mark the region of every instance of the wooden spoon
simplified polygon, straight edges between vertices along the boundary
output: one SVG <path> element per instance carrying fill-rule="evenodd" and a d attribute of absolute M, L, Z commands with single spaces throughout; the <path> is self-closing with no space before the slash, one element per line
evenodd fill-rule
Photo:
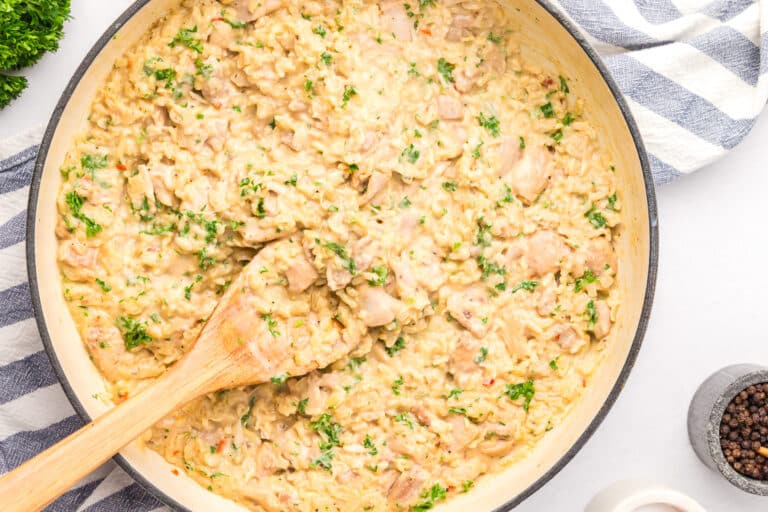
<path fill-rule="evenodd" d="M 302 293 L 290 293 L 282 276 L 294 266 L 293 256 L 302 257 L 300 244 L 281 240 L 262 249 L 232 283 L 202 330 L 193 348 L 163 376 L 144 390 L 131 397 L 58 443 L 0 478 L 0 497 L 3 512 L 26 512 L 40 510 L 166 415 L 196 397 L 220 389 L 266 382 L 275 376 L 297 376 L 327 365 L 343 357 L 358 344 L 365 328 L 350 310 L 324 287 L 311 287 Z"/>

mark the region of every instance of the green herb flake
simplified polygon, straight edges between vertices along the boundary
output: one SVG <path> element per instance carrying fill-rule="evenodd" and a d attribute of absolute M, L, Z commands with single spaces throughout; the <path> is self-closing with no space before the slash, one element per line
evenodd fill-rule
<path fill-rule="evenodd" d="M 401 152 L 401 158 L 405 158 L 410 164 L 415 164 L 418 159 L 420 155 L 420 151 L 415 149 L 412 143 Z"/>
<path fill-rule="evenodd" d="M 444 190 L 450 192 L 455 192 L 457 189 L 457 184 L 455 181 L 451 180 L 449 181 L 443 181 L 441 185 Z"/>
<path fill-rule="evenodd" d="M 331 65 L 332 60 L 332 56 L 331 54 L 327 52 L 323 52 L 320 56 L 320 60 L 327 66 Z"/>
<path fill-rule="evenodd" d="M 447 489 L 438 483 L 436 483 L 429 489 L 421 494 L 422 501 L 412 507 L 412 512 L 424 512 L 433 508 L 436 502 L 445 499 L 447 495 Z"/>
<path fill-rule="evenodd" d="M 558 364 L 558 360 L 560 356 L 558 356 L 553 359 L 549 361 L 549 366 L 553 371 L 557 371 L 559 369 Z"/>
<path fill-rule="evenodd" d="M 272 318 L 272 313 L 262 313 L 260 316 L 265 322 L 267 326 L 268 332 L 274 337 L 280 336 L 281 332 L 276 329 L 277 325 L 277 321 Z"/>
<path fill-rule="evenodd" d="M 568 94 L 570 91 L 569 87 L 566 80 L 563 76 L 559 76 L 560 88 L 561 92 Z"/>
<path fill-rule="evenodd" d="M 477 258 L 477 262 L 478 266 L 482 273 L 482 279 L 485 280 L 493 274 L 496 274 L 502 276 L 506 275 L 506 269 L 491 261 L 481 254 Z"/>
<path fill-rule="evenodd" d="M 516 285 L 511 289 L 511 293 L 514 293 L 520 290 L 523 290 L 531 292 L 540 284 L 538 281 L 532 280 L 524 280 Z"/>
<path fill-rule="evenodd" d="M 249 400 L 249 403 L 247 411 L 241 416 L 240 421 L 243 426 L 245 426 L 251 417 L 254 405 L 255 405 L 255 396 L 251 396 Z"/>
<path fill-rule="evenodd" d="M 598 279 L 592 271 L 591 269 L 586 269 L 581 277 L 576 279 L 574 285 L 574 292 L 580 292 L 583 288 L 585 284 L 590 284 L 598 281 Z"/>
<path fill-rule="evenodd" d="M 356 271 L 356 267 L 355 262 L 349 255 L 345 247 L 335 242 L 325 242 L 321 244 L 321 245 L 335 254 L 342 260 L 344 264 L 344 268 L 348 270 L 350 274 L 355 275 Z M 316 239 L 316 243 L 320 243 L 320 241 Z"/>
<path fill-rule="evenodd" d="M 493 43 L 497 44 L 501 43 L 502 39 L 502 37 L 497 35 L 495 35 L 491 32 L 489 32 L 487 36 L 487 40 Z"/>
<path fill-rule="evenodd" d="M 555 112 L 551 102 L 547 102 L 547 103 L 539 107 L 539 109 L 542 115 L 546 118 L 551 118 L 555 117 Z"/>
<path fill-rule="evenodd" d="M 594 327 L 598 319 L 598 315 L 594 301 L 595 300 L 590 300 L 587 304 L 585 308 L 584 315 L 586 318 L 590 329 Z"/>
<path fill-rule="evenodd" d="M 575 118 L 570 112 L 566 112 L 566 113 L 562 119 L 561 122 L 564 126 L 568 126 L 574 122 Z"/>
<path fill-rule="evenodd" d="M 584 215 L 584 216 L 595 229 L 599 229 L 605 227 L 607 222 L 604 216 L 598 211 L 593 203 L 590 208 Z"/>
<path fill-rule="evenodd" d="M 417 69 L 416 68 L 416 64 L 415 62 L 411 62 L 410 64 L 409 62 L 409 67 L 407 73 L 410 76 L 416 77 L 420 77 L 421 75 Z"/>
<path fill-rule="evenodd" d="M 395 422 L 402 423 L 406 424 L 412 431 L 415 425 L 413 421 L 410 417 L 408 413 L 402 412 L 397 414 L 394 418 Z"/>
<path fill-rule="evenodd" d="M 311 31 L 322 38 L 326 37 L 327 31 L 323 24 L 319 24 L 311 30 Z"/>
<path fill-rule="evenodd" d="M 481 112 L 476 118 L 480 126 L 484 128 L 494 137 L 498 137 L 500 134 L 500 122 L 497 117 L 493 115 L 487 116 Z"/>
<path fill-rule="evenodd" d="M 526 144 L 525 140 L 523 136 L 519 136 L 519 148 L 521 149 L 525 149 L 526 145 Z"/>
<path fill-rule="evenodd" d="M 341 425 L 333 421 L 331 415 L 327 413 L 324 413 L 315 420 L 309 423 L 310 428 L 317 433 L 321 437 L 321 441 L 319 444 L 320 449 L 324 451 L 329 450 L 336 446 L 340 446 L 341 444 L 339 436 L 342 430 Z"/>
<path fill-rule="evenodd" d="M 529 380 L 523 383 L 513 384 L 506 384 L 505 394 L 513 401 L 522 397 L 524 400 L 523 405 L 523 409 L 527 414 L 532 399 L 535 393 L 535 387 L 532 380 Z"/>
<path fill-rule="evenodd" d="M 308 398 L 305 398 L 296 403 L 296 409 L 298 413 L 302 415 L 306 415 L 306 409 L 308 402 Z"/>
<path fill-rule="evenodd" d="M 90 238 L 102 231 L 102 226 L 89 217 L 82 213 L 81 209 L 85 202 L 85 197 L 78 194 L 75 190 L 68 192 L 65 196 L 65 201 L 71 212 L 73 217 L 81 221 L 85 226 L 86 236 Z"/>
<path fill-rule="evenodd" d="M 444 399 L 448 400 L 452 398 L 458 399 L 460 395 L 464 392 L 464 390 L 460 388 L 452 388 L 447 395 L 444 395 Z"/>
<path fill-rule="evenodd" d="M 104 292 L 106 293 L 111 292 L 112 288 L 109 284 L 102 280 L 96 277 L 95 281 Z"/>
<path fill-rule="evenodd" d="M 398 396 L 402 393 L 400 389 L 403 384 L 403 380 L 402 376 L 399 376 L 393 383 L 391 387 L 392 390 L 394 394 Z"/>
<path fill-rule="evenodd" d="M 385 350 L 388 355 L 392 357 L 398 352 L 406 348 L 406 344 L 404 338 L 400 335 L 395 341 L 395 343 L 390 347 L 384 346 Z"/>
<path fill-rule="evenodd" d="M 369 454 L 374 456 L 378 454 L 378 450 L 369 434 L 366 434 L 363 444 L 364 448 L 367 450 Z"/>
<path fill-rule="evenodd" d="M 345 109 L 348 103 L 352 97 L 358 94 L 354 86 L 346 85 L 343 92 L 341 109 Z"/>
<path fill-rule="evenodd" d="M 270 380 L 272 384 L 279 387 L 283 386 L 286 382 L 288 377 L 288 373 L 281 373 L 276 375 L 272 376 Z"/>
<path fill-rule="evenodd" d="M 445 81 L 452 84 L 455 80 L 452 74 L 455 68 L 455 65 L 448 63 L 445 59 L 441 57 L 437 62 L 437 69 L 438 73 L 442 76 Z"/>
<path fill-rule="evenodd" d="M 181 28 L 177 34 L 168 45 L 169 47 L 174 48 L 176 45 L 181 44 L 197 53 L 201 54 L 203 53 L 202 42 L 200 39 L 196 39 L 192 36 L 198 32 L 196 24 L 192 29 Z"/>
<path fill-rule="evenodd" d="M 474 483 L 472 480 L 465 480 L 462 484 L 462 488 L 460 492 L 462 493 L 466 493 L 473 487 Z"/>
<path fill-rule="evenodd" d="M 376 278 L 368 280 L 368 284 L 373 287 L 378 286 L 385 286 L 388 274 L 388 268 L 385 266 L 373 266 L 371 270 L 376 276 Z"/>
<path fill-rule="evenodd" d="M 485 361 L 487 357 L 488 353 L 488 351 L 487 347 L 481 347 L 479 351 L 479 353 L 474 359 L 475 364 L 479 364 Z"/>
<path fill-rule="evenodd" d="M 152 342 L 153 338 L 146 333 L 146 323 L 143 323 L 129 317 L 122 316 L 117 318 L 117 324 L 123 337 L 126 350 L 130 350 L 141 345 L 147 344 Z"/>

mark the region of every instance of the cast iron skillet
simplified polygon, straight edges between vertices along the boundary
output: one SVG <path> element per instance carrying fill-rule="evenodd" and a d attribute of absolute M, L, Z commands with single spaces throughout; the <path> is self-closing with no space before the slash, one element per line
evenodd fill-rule
<path fill-rule="evenodd" d="M 649 164 L 637 126 L 619 90 L 599 57 L 569 21 L 546 0 L 509 0 L 510 7 L 520 14 L 519 30 L 532 40 L 528 54 L 556 61 L 564 68 L 574 91 L 587 98 L 596 111 L 592 119 L 615 156 L 619 188 L 626 223 L 616 242 L 620 260 L 619 285 L 625 299 L 611 337 L 612 348 L 590 384 L 590 391 L 551 436 L 546 436 L 526 460 L 496 475 L 484 478 L 472 492 L 453 499 L 440 510 L 482 509 L 500 511 L 512 509 L 545 484 L 573 458 L 598 427 L 617 398 L 637 357 L 649 318 L 657 271 L 658 241 L 657 210 Z M 80 64 L 57 104 L 41 143 L 31 184 L 27 224 L 27 262 L 32 301 L 41 338 L 59 380 L 77 413 L 87 422 L 109 406 L 89 398 L 102 387 L 100 376 L 91 364 L 64 303 L 55 256 L 56 195 L 60 181 L 58 169 L 72 137 L 87 114 L 92 95 L 115 57 L 175 0 L 138 0 L 107 29 Z M 172 476 L 171 467 L 156 454 L 133 443 L 114 458 L 118 464 L 139 483 L 167 505 L 179 510 L 243 510 L 207 491 L 185 476 Z"/>

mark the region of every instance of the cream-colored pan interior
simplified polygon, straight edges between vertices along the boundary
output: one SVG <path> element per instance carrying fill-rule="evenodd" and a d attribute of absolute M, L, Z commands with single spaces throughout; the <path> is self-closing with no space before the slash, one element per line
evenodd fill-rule
<path fill-rule="evenodd" d="M 620 262 L 620 285 L 624 302 L 610 339 L 607 358 L 581 401 L 561 426 L 550 433 L 524 461 L 493 477 L 483 479 L 474 491 L 443 505 L 439 510 L 494 510 L 521 495 L 557 464 L 577 442 L 600 412 L 633 356 L 632 351 L 649 285 L 649 265 L 655 212 L 650 215 L 640 157 L 627 124 L 611 91 L 586 53 L 565 28 L 534 0 L 514 0 L 506 3 L 514 12 L 516 26 L 511 27 L 526 40 L 526 57 L 569 77 L 570 89 L 587 100 L 589 118 L 598 128 L 604 142 L 614 156 L 625 221 L 617 244 Z M 60 182 L 59 168 L 73 135 L 83 127 L 93 97 L 116 57 L 140 38 L 147 28 L 179 0 L 150 0 L 104 46 L 80 79 L 52 132 L 35 208 L 34 231 L 34 259 L 42 314 L 53 351 L 72 391 L 88 415 L 94 417 L 104 412 L 107 406 L 91 396 L 103 389 L 101 377 L 89 359 L 64 302 L 56 261 L 56 197 Z M 120 453 L 136 473 L 178 504 L 195 511 L 236 511 L 244 508 L 207 491 L 182 474 L 174 475 L 171 467 L 158 455 L 133 443 Z"/>

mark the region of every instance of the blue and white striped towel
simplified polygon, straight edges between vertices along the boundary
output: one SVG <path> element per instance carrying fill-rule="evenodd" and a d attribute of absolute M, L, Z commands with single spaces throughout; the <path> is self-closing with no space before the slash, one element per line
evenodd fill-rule
<path fill-rule="evenodd" d="M 637 119 L 649 152 L 657 185 L 709 164 L 739 143 L 748 132 L 768 99 L 768 0 L 719 0 L 709 3 L 696 0 L 610 0 L 560 0 L 562 11 L 583 29 L 591 43 L 598 49 L 623 91 Z M 36 148 L 32 147 L 0 163 L 0 473 L 5 472 L 75 430 L 82 423 L 73 413 L 45 355 L 33 320 L 24 261 L 25 208 Z M 123 512 L 162 509 L 162 505 L 144 491 L 110 461 L 49 507 L 53 511 Z"/>

